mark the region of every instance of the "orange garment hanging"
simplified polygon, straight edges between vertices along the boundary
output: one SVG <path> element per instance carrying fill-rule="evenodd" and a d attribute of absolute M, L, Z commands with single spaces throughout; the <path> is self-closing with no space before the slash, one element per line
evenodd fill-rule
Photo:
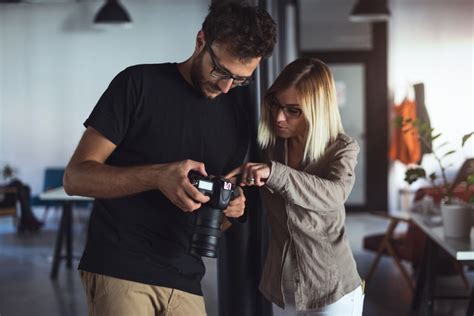
<path fill-rule="evenodd" d="M 393 160 L 399 160 L 406 164 L 418 163 L 421 158 L 421 146 L 418 133 L 414 128 L 407 132 L 406 133 L 407 127 L 395 127 L 392 135 L 389 153 L 389 157 Z M 413 120 L 417 119 L 416 110 L 416 103 L 413 101 L 405 98 L 399 106 L 393 106 L 395 117 L 402 117 L 404 121 L 408 118 Z"/>

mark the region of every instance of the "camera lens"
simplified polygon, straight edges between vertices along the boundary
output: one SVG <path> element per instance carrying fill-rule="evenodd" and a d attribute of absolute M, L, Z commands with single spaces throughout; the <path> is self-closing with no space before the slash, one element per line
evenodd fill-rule
<path fill-rule="evenodd" d="M 191 241 L 190 253 L 195 255 L 216 258 L 217 256 L 217 248 L 219 239 L 221 235 L 220 225 L 223 215 L 222 210 L 204 206 L 198 210 L 196 221 Z"/>

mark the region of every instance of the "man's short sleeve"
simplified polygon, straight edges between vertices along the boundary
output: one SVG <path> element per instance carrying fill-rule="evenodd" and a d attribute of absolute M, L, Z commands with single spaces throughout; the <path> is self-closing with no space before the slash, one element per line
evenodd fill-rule
<path fill-rule="evenodd" d="M 99 100 L 89 117 L 84 123 L 85 127 L 91 126 L 97 130 L 108 139 L 117 145 L 122 141 L 126 134 L 135 109 L 137 106 L 138 97 L 135 82 L 129 67 L 118 74 L 112 81 Z"/>

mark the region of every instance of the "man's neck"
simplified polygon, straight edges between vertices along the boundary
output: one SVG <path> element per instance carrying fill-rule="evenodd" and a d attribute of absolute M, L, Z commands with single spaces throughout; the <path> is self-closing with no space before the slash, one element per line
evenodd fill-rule
<path fill-rule="evenodd" d="M 189 59 L 181 63 L 179 63 L 177 64 L 178 70 L 184 79 L 192 86 L 193 86 L 191 78 L 191 70 L 192 58 L 189 58 Z"/>

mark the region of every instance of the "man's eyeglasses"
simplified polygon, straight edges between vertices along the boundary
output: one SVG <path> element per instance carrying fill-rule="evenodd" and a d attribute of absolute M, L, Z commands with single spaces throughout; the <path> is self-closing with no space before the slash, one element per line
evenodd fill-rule
<path fill-rule="evenodd" d="M 252 76 L 246 77 L 241 77 L 232 75 L 230 72 L 224 69 L 218 64 L 216 60 L 216 56 L 213 51 L 210 45 L 206 45 L 213 64 L 213 68 L 210 73 L 210 76 L 218 80 L 227 80 L 232 79 L 232 84 L 236 86 L 245 86 L 249 84 L 252 80 Z"/>
<path fill-rule="evenodd" d="M 282 105 L 275 99 L 271 99 L 264 103 L 270 108 L 270 110 L 273 115 L 277 115 L 280 110 L 281 109 L 284 115 L 287 119 L 296 119 L 300 117 L 302 113 L 302 110 L 298 107 L 294 105 Z"/>

